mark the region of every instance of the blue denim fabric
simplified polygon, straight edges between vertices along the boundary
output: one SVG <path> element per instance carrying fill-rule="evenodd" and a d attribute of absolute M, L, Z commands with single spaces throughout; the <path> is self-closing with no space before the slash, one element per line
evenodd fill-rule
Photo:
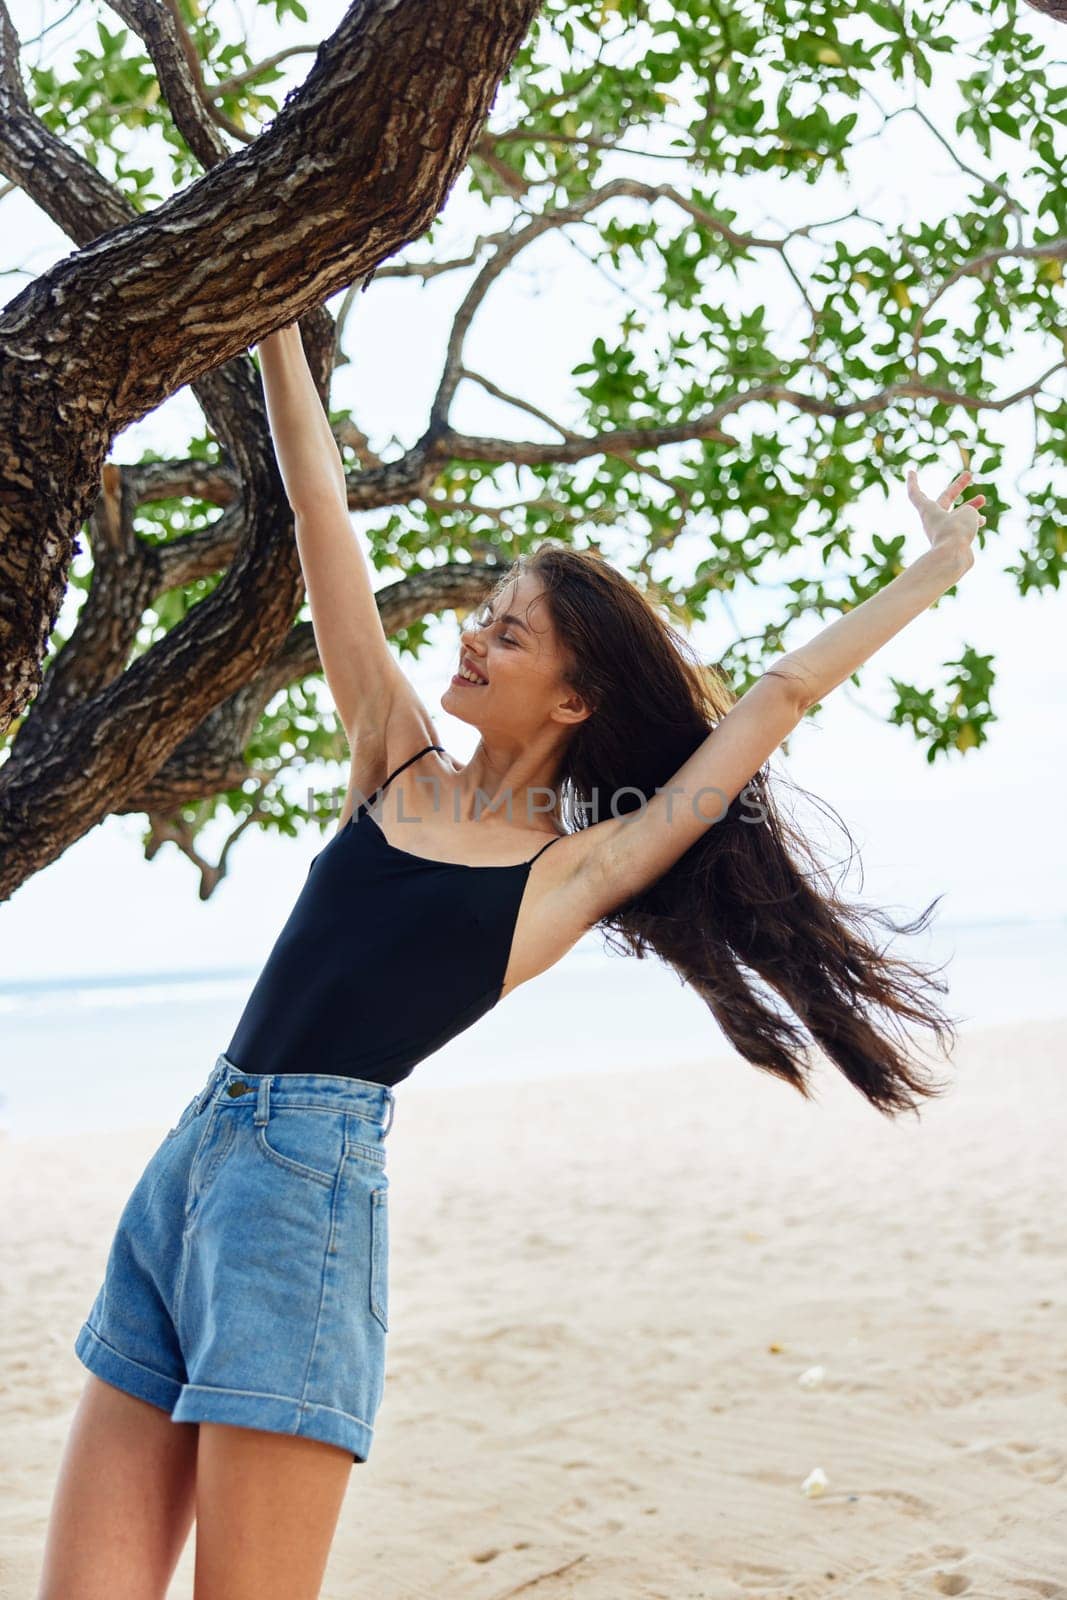
<path fill-rule="evenodd" d="M 101 1288 L 73 1347 L 81 1362 L 100 1378 L 169 1412 L 175 1422 L 218 1422 L 316 1438 L 350 1449 L 356 1462 L 366 1461 L 383 1392 L 388 1318 L 388 1191 L 384 1144 L 395 1106 L 392 1089 L 368 1081 L 321 1074 L 248 1075 L 221 1053 L 210 1075 L 153 1155 L 120 1214 Z"/>

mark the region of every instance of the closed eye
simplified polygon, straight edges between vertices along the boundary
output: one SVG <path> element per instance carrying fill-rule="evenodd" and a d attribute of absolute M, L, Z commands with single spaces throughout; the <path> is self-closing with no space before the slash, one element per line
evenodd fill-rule
<path fill-rule="evenodd" d="M 491 605 L 484 603 L 476 617 L 476 622 L 479 627 L 485 627 L 491 625 L 494 619 Z M 497 638 L 503 643 L 513 647 L 519 646 L 521 642 L 510 635 L 501 632 Z"/>

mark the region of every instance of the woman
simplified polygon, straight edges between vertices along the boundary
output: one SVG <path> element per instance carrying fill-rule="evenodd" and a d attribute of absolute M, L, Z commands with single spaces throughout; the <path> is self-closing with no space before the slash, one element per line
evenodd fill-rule
<path fill-rule="evenodd" d="M 387 1186 L 383 1156 L 396 1084 L 429 1054 L 600 926 L 639 957 L 652 948 L 698 990 L 741 1055 L 808 1094 L 806 1051 L 815 1043 L 875 1107 L 891 1116 L 938 1091 L 881 1022 L 929 1028 L 944 1048 L 954 1032 L 930 994 L 945 987 L 871 941 L 859 910 L 839 899 L 804 837 L 776 812 L 766 762 L 806 713 L 967 572 L 984 496 L 956 505 L 971 475 L 963 472 L 933 501 L 907 476 L 930 547 L 886 587 L 780 660 L 737 702 L 631 584 L 596 556 L 546 545 L 510 568 L 466 631 L 441 706 L 479 731 L 475 754 L 460 766 L 441 747 L 432 718 L 391 655 L 347 509 L 344 472 L 294 324 L 259 346 L 273 437 L 290 502 L 320 657 L 353 753 L 339 828 L 317 857 L 224 1053 L 148 1165 L 119 1222 L 102 1287 L 75 1345 L 89 1372 L 56 1491 L 39 1600 L 162 1596 L 196 1514 L 196 1600 L 300 1600 L 317 1595 L 352 1463 L 366 1459 L 382 1389 L 387 1311 Z"/>

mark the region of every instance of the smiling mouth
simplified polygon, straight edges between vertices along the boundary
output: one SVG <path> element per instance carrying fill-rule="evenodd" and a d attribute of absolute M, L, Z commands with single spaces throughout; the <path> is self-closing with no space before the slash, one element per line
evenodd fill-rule
<path fill-rule="evenodd" d="M 460 667 L 453 675 L 452 682 L 457 683 L 462 683 L 469 686 L 486 686 L 486 680 L 478 678 L 477 674 L 462 661 Z M 470 672 L 471 676 L 464 676 L 464 672 Z"/>

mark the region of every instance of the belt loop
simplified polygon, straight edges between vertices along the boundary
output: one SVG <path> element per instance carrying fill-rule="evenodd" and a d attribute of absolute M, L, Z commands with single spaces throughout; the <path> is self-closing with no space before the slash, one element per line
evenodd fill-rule
<path fill-rule="evenodd" d="M 211 1098 L 220 1078 L 220 1057 L 216 1062 L 215 1066 L 209 1075 L 208 1080 L 198 1097 L 196 1105 L 196 1114 L 200 1115 Z"/>
<path fill-rule="evenodd" d="M 390 1131 L 393 1121 L 395 1106 L 395 1097 L 392 1092 L 387 1089 L 388 1105 L 388 1114 L 386 1122 L 383 1124 L 381 1130 L 383 1138 Z"/>
<path fill-rule="evenodd" d="M 260 1079 L 254 1116 L 254 1126 L 266 1125 L 269 1121 L 270 1113 L 270 1091 L 273 1075 L 265 1074 Z"/>

